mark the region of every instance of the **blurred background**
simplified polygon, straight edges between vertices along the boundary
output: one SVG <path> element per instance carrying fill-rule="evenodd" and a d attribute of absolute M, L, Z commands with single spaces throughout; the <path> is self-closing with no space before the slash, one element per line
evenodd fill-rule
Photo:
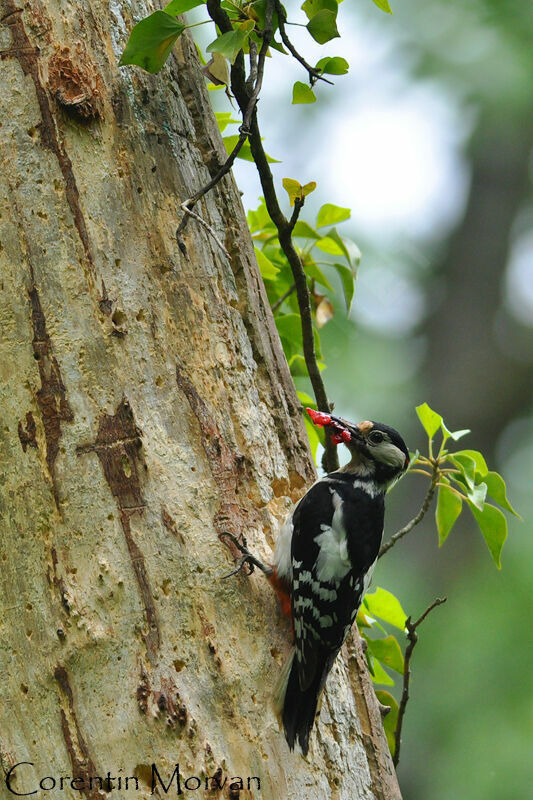
<path fill-rule="evenodd" d="M 339 6 L 340 38 L 320 48 L 301 27 L 289 28 L 292 39 L 312 64 L 325 55 L 346 57 L 350 64 L 350 74 L 335 79 L 335 86 L 316 85 L 317 103 L 290 106 L 293 81 L 307 79 L 296 63 L 276 52 L 269 62 L 260 102 L 260 121 L 267 151 L 284 163 L 272 165 L 279 187 L 284 176 L 319 183 L 316 192 L 308 198 L 302 217 L 312 223 L 319 206 L 327 202 L 352 208 L 352 219 L 340 226 L 340 233 L 354 239 L 363 253 L 350 319 L 339 302 L 333 319 L 321 332 L 327 390 L 341 416 L 382 420 L 400 429 L 412 450 L 426 446 L 413 407 L 425 401 L 443 415 L 449 429 L 472 428 L 462 446 L 481 450 L 507 481 L 510 499 L 524 519 L 512 519 L 499 573 L 467 510 L 440 552 L 432 514 L 378 563 L 373 582 L 397 594 L 407 614 L 417 617 L 439 595 L 449 599 L 424 622 L 412 664 L 411 698 L 405 722 L 399 777 L 406 800 L 495 800 L 533 797 L 531 755 L 533 743 L 533 591 L 533 191 L 533 7 L 522 0 L 391 0 L 394 16 L 385 15 L 368 0 Z M 421 476 L 410 475 L 390 494 L 386 536 L 402 526 L 417 511 L 427 486 Z M 261 192 L 253 163 L 238 162 L 235 172 L 246 209 L 256 208 Z M 297 4 L 288 4 L 289 20 L 307 22 Z"/>

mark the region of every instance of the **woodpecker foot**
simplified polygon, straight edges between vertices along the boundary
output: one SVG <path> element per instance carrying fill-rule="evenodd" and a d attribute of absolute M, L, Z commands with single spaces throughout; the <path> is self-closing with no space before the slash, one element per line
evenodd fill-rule
<path fill-rule="evenodd" d="M 249 569 L 248 575 L 252 573 L 256 566 L 267 576 L 272 574 L 273 568 L 264 564 L 248 550 L 246 540 L 244 536 L 241 542 L 234 535 L 229 532 L 225 532 L 220 535 L 220 539 L 227 537 L 238 550 L 242 553 L 242 557 L 238 560 L 236 568 L 229 573 L 221 576 L 222 580 L 233 576 L 240 572 L 245 565 L 248 565 Z"/>

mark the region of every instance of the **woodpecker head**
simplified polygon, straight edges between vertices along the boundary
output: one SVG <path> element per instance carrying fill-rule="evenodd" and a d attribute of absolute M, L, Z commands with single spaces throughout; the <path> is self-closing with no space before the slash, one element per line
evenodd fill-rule
<path fill-rule="evenodd" d="M 364 471 L 373 473 L 378 482 L 388 484 L 400 477 L 407 468 L 409 463 L 409 452 L 401 435 L 393 428 L 383 423 L 365 420 L 357 424 L 352 423 L 339 417 L 307 409 L 314 423 L 330 429 L 333 441 L 337 444 L 342 442 L 346 444 L 352 456 L 352 460 L 346 469 Z"/>

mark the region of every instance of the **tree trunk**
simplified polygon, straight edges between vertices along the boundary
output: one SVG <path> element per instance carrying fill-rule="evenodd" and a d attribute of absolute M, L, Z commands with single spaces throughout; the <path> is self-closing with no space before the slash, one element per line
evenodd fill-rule
<path fill-rule="evenodd" d="M 254 258 L 239 195 L 229 176 L 198 207 L 230 253 L 230 261 L 205 230 L 191 221 L 186 230 L 187 257 L 174 239 L 182 201 L 207 180 L 225 156 L 192 43 L 184 37 L 161 77 L 115 66 L 129 29 L 152 9 L 139 2 L 28 2 L 22 10 L 13 0 L 1 0 L 0 140 L 4 168 L 0 177 L 1 357 L 1 629 L 0 750 L 7 791 L 68 798 L 147 797 L 177 793 L 196 790 L 205 797 L 205 779 L 217 775 L 221 792 L 211 780 L 212 796 L 270 798 L 400 798 L 358 638 L 334 671 L 308 760 L 289 752 L 270 707 L 270 696 L 291 637 L 270 589 L 260 575 L 218 579 L 233 566 L 232 554 L 218 536 L 226 530 L 245 535 L 252 549 L 268 560 L 280 520 L 314 477 L 297 400 Z"/>

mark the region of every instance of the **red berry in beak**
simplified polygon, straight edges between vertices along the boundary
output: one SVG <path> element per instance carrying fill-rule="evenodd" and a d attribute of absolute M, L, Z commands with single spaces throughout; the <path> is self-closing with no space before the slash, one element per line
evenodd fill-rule
<path fill-rule="evenodd" d="M 331 415 L 323 412 L 317 411 L 306 407 L 306 410 L 314 424 L 321 427 L 331 424 Z"/>

